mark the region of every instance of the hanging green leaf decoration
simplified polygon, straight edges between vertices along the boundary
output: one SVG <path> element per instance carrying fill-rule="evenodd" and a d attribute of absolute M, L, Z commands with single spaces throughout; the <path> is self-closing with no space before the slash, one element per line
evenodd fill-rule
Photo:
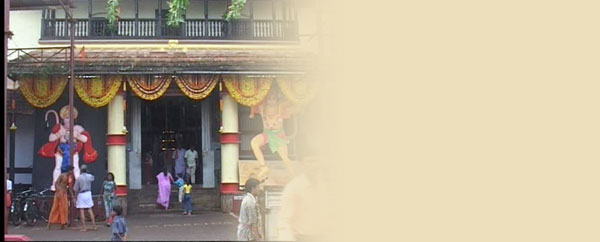
<path fill-rule="evenodd" d="M 119 12 L 118 8 L 120 3 L 118 2 L 121 0 L 107 0 L 107 8 L 106 6 L 107 12 L 108 27 L 110 30 L 114 30 L 119 17 Z"/>
<path fill-rule="evenodd" d="M 174 28 L 179 27 L 179 25 L 185 21 L 184 16 L 189 6 L 189 0 L 172 0 L 168 2 L 169 7 L 169 11 L 167 14 L 167 25 L 170 27 Z"/>
<path fill-rule="evenodd" d="M 239 19 L 246 3 L 246 0 L 232 0 L 231 4 L 228 8 L 228 11 L 226 12 L 224 17 L 226 21 L 230 21 L 232 20 Z"/>

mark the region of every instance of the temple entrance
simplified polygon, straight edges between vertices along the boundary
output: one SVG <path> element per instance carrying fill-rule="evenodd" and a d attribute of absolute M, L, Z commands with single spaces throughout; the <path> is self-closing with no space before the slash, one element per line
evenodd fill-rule
<path fill-rule="evenodd" d="M 128 165 L 129 193 L 128 208 L 137 213 L 147 213 L 156 209 L 157 193 L 157 174 L 161 172 L 166 165 L 175 177 L 177 163 L 173 156 L 173 152 L 179 145 L 186 150 L 192 145 L 198 154 L 198 160 L 196 164 L 195 180 L 192 193 L 194 210 L 219 210 L 221 205 L 219 192 L 220 176 L 220 156 L 219 129 L 220 125 L 219 92 L 213 92 L 207 97 L 199 101 L 193 100 L 183 94 L 176 85 L 171 85 L 164 95 L 154 101 L 148 101 L 134 95 L 129 96 L 126 105 L 126 109 L 129 117 L 127 125 L 129 140 L 127 149 L 129 154 Z M 171 207 L 180 209 L 181 205 L 177 200 L 177 186 L 172 186 Z M 179 171 L 185 170 L 180 166 Z"/>
<path fill-rule="evenodd" d="M 195 175 L 195 183 L 205 188 L 214 188 L 216 181 L 214 176 L 215 172 L 214 159 L 205 155 L 212 150 L 213 137 L 218 131 L 217 120 L 211 120 L 211 117 L 218 116 L 217 108 L 211 107 L 218 103 L 218 96 L 212 95 L 201 101 L 194 101 L 187 97 L 179 95 L 175 96 L 165 96 L 153 101 L 141 101 L 141 142 L 142 184 L 157 184 L 156 175 L 166 167 L 174 177 L 178 175 L 186 176 L 185 171 L 185 160 L 183 156 L 185 150 L 193 146 L 198 154 Z"/>

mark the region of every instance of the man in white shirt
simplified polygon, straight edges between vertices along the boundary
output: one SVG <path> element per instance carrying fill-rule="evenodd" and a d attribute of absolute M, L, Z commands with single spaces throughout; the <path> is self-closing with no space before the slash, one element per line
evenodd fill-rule
<path fill-rule="evenodd" d="M 179 143 L 175 152 L 173 152 L 172 159 L 176 160 L 175 161 L 175 175 L 178 177 L 184 178 L 185 179 L 184 175 L 185 171 L 185 160 L 184 158 L 186 150 L 182 148 L 182 147 Z"/>
<path fill-rule="evenodd" d="M 195 180 L 196 166 L 198 158 L 198 154 L 193 145 L 185 152 L 184 158 L 186 159 L 186 165 L 187 167 L 186 172 L 189 178 L 190 176 L 191 178 L 191 183 L 195 185 Z"/>
<path fill-rule="evenodd" d="M 257 203 L 256 198 L 260 193 L 259 180 L 252 178 L 247 180 L 245 185 L 246 195 L 243 199 L 241 204 L 240 211 L 239 219 L 238 220 L 239 224 L 237 229 L 237 233 L 238 241 L 255 241 L 262 240 L 262 236 L 259 230 L 260 216 L 259 211 L 257 207 Z"/>

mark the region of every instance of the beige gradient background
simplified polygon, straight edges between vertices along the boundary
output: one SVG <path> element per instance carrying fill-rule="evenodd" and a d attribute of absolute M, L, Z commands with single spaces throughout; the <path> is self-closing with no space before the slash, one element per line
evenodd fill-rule
<path fill-rule="evenodd" d="M 324 110 L 318 118 L 322 137 L 318 138 L 330 151 L 327 157 L 333 169 L 330 178 L 334 185 L 331 213 L 335 215 L 316 219 L 329 221 L 333 226 L 330 241 L 556 241 L 600 241 L 600 1 L 321 1 L 325 9 L 327 54 L 323 60 L 322 80 L 327 96 L 320 107 Z"/>

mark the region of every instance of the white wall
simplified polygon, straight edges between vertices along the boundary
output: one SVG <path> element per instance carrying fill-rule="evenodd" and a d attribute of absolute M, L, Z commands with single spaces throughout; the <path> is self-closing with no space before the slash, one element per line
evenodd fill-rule
<path fill-rule="evenodd" d="M 38 40 L 40 39 L 41 29 L 41 10 L 37 10 L 33 11 L 10 11 L 10 17 L 9 28 L 13 33 L 12 39 L 8 42 L 8 48 L 20 48 L 39 47 Z"/>
<path fill-rule="evenodd" d="M 106 11 L 106 0 L 92 0 L 92 13 L 93 17 L 105 17 L 107 16 Z"/>
<path fill-rule="evenodd" d="M 123 18 L 127 18 L 131 19 L 135 18 L 135 1 L 133 0 L 121 0 L 120 3 L 120 17 Z M 139 4 L 140 6 L 145 4 L 147 5 L 150 3 L 142 3 L 140 2 Z"/>
<path fill-rule="evenodd" d="M 88 10 L 89 6 L 89 1 L 87 0 L 74 0 L 74 2 L 76 7 L 77 8 L 73 9 L 73 14 L 75 18 L 80 18 L 87 19 L 89 14 Z M 61 8 L 61 11 L 60 11 L 64 16 L 64 12 Z"/>
<path fill-rule="evenodd" d="M 272 2 L 270 1 L 255 1 L 251 4 L 253 4 L 253 15 L 254 19 L 259 20 L 271 20 L 273 19 L 272 6 Z"/>
<path fill-rule="evenodd" d="M 75 18 L 88 18 L 88 8 L 89 4 L 88 0 L 73 0 L 75 4 L 75 8 L 73 9 L 73 13 Z M 59 19 L 64 19 L 65 17 L 65 11 L 60 7 L 59 6 L 56 10 L 56 18 Z M 104 0 L 94 0 L 93 4 L 94 8 L 98 4 Z M 106 1 L 104 1 L 105 5 Z"/>
<path fill-rule="evenodd" d="M 300 38 L 300 45 L 306 50 L 314 52 L 318 51 L 319 38 L 316 36 L 317 32 L 317 13 L 315 9 L 310 7 L 300 7 L 297 9 L 298 19 L 298 30 Z"/>
<path fill-rule="evenodd" d="M 203 0 L 190 0 L 190 5 L 188 9 L 186 14 L 186 18 L 191 19 L 203 19 L 204 17 L 204 4 Z"/>
<path fill-rule="evenodd" d="M 226 2 L 224 1 L 209 1 L 208 4 L 209 14 L 209 18 L 212 19 L 221 19 L 223 16 L 226 10 Z"/>
<path fill-rule="evenodd" d="M 139 3 L 139 18 L 155 18 L 155 11 L 158 7 L 158 2 L 153 0 L 140 0 Z"/>

